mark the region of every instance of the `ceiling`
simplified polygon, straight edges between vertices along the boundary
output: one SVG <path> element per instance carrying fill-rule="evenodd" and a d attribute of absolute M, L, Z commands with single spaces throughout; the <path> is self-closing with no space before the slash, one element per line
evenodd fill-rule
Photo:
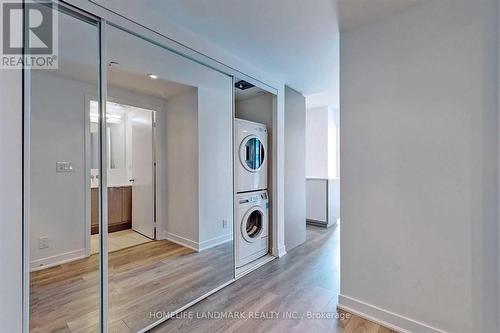
<path fill-rule="evenodd" d="M 160 32 L 163 26 L 166 32 L 172 31 L 171 26 L 174 25 L 199 37 L 200 41 L 208 41 L 235 56 L 274 76 L 278 80 L 305 94 L 311 101 L 310 105 L 321 104 L 338 105 L 339 77 L 339 47 L 338 20 L 342 31 L 347 31 L 388 17 L 426 0 L 250 0 L 244 1 L 222 0 L 92 0 L 98 3 Z M 66 46 L 66 55 L 76 63 L 85 63 L 85 59 L 95 61 L 97 43 L 87 48 L 73 47 L 80 40 L 92 40 L 97 38 L 97 29 L 81 22 L 77 31 L 89 38 L 74 39 L 74 34 L 61 32 L 61 47 Z M 119 80 L 120 75 L 109 75 L 116 85 L 127 87 L 139 81 L 144 94 L 150 90 L 152 83 L 146 77 L 130 75 L 127 79 Z M 154 95 L 159 96 L 178 92 L 181 88 L 166 82 L 168 86 L 162 91 L 154 91 Z M 82 68 L 80 75 L 89 72 Z M 120 50 L 119 44 L 111 49 Z M 340 14 L 337 21 L 336 6 Z M 251 90 L 247 94 L 258 92 Z M 249 98 L 241 94 L 240 98 Z M 78 68 L 72 64 L 74 71 Z"/>
<path fill-rule="evenodd" d="M 426 0 L 337 0 L 337 4 L 339 15 L 339 24 L 341 32 L 346 32 L 362 26 L 382 20 L 415 5 Z"/>
<path fill-rule="evenodd" d="M 154 80 L 146 75 L 151 71 L 149 66 L 154 62 L 138 55 L 132 56 L 133 52 L 141 47 L 143 40 L 132 38 L 117 29 L 109 29 L 108 34 L 112 37 L 108 41 L 107 48 L 110 59 L 118 64 L 108 67 L 107 78 L 109 88 L 119 88 L 147 95 L 168 99 L 194 87 L 173 81 L 163 77 Z M 74 19 L 67 15 L 59 15 L 59 23 L 62 28 L 59 32 L 59 62 L 57 70 L 47 70 L 49 74 L 57 75 L 84 82 L 97 86 L 98 76 L 98 30 L 96 26 Z M 131 68 L 128 63 L 139 57 L 141 68 Z M 160 59 L 162 54 L 149 51 L 149 57 Z M 164 64 L 172 65 L 163 58 Z M 81 38 L 75 40 L 77 35 Z M 157 48 L 152 48 L 158 52 Z"/>
<path fill-rule="evenodd" d="M 243 89 L 238 89 L 235 85 L 234 91 L 235 99 L 236 101 L 240 101 L 256 97 L 262 95 L 267 94 L 271 94 L 266 91 L 256 86 L 242 90 Z M 235 82 L 237 82 L 241 79 L 235 77 Z"/>
<path fill-rule="evenodd" d="M 338 90 L 339 37 L 335 6 L 335 0 L 252 0 L 246 1 L 218 0 L 93 0 L 97 3 L 146 26 L 159 30 L 169 31 L 169 26 L 176 25 L 224 49 L 229 53 L 272 75 L 277 79 L 284 82 L 293 88 L 306 94 Z"/>
<path fill-rule="evenodd" d="M 159 97 L 164 99 L 168 99 L 172 97 L 180 94 L 190 89 L 195 89 L 194 87 L 166 80 L 161 78 L 154 80 L 149 78 L 148 75 L 135 73 L 128 70 L 121 69 L 119 68 L 110 68 L 107 74 L 108 83 L 110 87 L 116 87 L 146 95 Z"/>

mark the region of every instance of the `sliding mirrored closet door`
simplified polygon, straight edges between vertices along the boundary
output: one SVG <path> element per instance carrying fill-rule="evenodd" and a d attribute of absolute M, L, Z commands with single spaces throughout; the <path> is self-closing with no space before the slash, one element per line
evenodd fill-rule
<path fill-rule="evenodd" d="M 95 105 L 88 105 L 87 100 L 99 100 L 99 23 L 85 16 L 68 11 L 61 7 L 57 9 L 47 6 L 42 10 L 51 11 L 58 20 L 58 69 L 36 69 L 26 70 L 25 144 L 26 186 L 25 247 L 26 253 L 25 273 L 29 278 L 29 328 L 31 332 L 100 332 L 100 295 L 99 238 L 98 234 L 100 207 L 99 203 L 100 127 L 99 111 Z"/>
<path fill-rule="evenodd" d="M 26 70 L 25 144 L 25 195 L 26 211 L 25 226 L 27 296 L 30 332 L 136 332 L 152 326 L 233 280 L 234 274 L 233 237 L 232 78 L 121 29 L 61 6 L 57 9 L 45 7 L 58 13 L 58 68 Z"/>
<path fill-rule="evenodd" d="M 150 326 L 233 279 L 234 275 L 233 239 L 232 108 L 232 78 L 113 26 L 107 25 L 105 31 L 105 48 L 107 56 L 107 148 L 109 161 L 107 165 L 109 225 L 108 246 L 108 275 L 109 329 L 124 332 L 135 332 Z"/>

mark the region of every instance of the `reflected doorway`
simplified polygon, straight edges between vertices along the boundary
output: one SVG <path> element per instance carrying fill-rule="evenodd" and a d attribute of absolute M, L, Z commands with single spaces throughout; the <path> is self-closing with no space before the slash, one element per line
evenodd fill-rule
<path fill-rule="evenodd" d="M 106 130 L 108 202 L 108 252 L 113 252 L 155 240 L 155 188 L 154 184 L 155 174 L 155 163 L 154 154 L 155 137 L 154 132 L 156 115 L 156 111 L 138 107 L 118 102 L 107 102 L 106 109 Z M 98 101 L 90 100 L 88 104 L 90 119 L 90 160 L 91 222 L 89 231 L 91 254 L 97 253 L 99 245 L 98 200 L 99 169 L 97 169 L 98 135 Z"/>

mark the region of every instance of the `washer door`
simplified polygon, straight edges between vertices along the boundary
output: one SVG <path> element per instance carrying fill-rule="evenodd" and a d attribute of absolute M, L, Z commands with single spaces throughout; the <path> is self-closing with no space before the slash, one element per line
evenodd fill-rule
<path fill-rule="evenodd" d="M 254 242 L 258 240 L 260 235 L 263 231 L 264 223 L 264 214 L 261 208 L 257 206 L 254 206 L 247 212 L 242 220 L 241 225 L 241 232 L 244 239 L 249 242 Z"/>
<path fill-rule="evenodd" d="M 240 149 L 240 160 L 242 164 L 248 171 L 252 172 L 256 172 L 260 170 L 265 161 L 266 156 L 265 147 L 261 140 L 255 135 L 250 135 L 245 138 L 242 142 Z"/>

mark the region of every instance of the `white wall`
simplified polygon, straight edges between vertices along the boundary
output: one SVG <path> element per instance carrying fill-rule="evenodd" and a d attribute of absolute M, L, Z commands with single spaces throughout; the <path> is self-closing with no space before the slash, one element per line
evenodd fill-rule
<path fill-rule="evenodd" d="M 306 219 L 310 221 L 328 222 L 328 211 L 327 207 L 328 203 L 328 179 L 306 179 Z"/>
<path fill-rule="evenodd" d="M 22 159 L 22 93 L 19 88 L 22 84 L 22 74 L 20 70 L 2 69 L 0 77 L 0 137 L 0 189 L 0 247 L 0 265 L 1 269 L 0 280 L 0 327 L 6 332 L 22 332 L 22 268 L 23 264 L 22 257 L 22 176 L 23 172 Z"/>
<path fill-rule="evenodd" d="M 198 96 L 197 89 L 193 88 L 182 94 L 169 99 L 166 104 L 165 130 L 166 128 L 166 156 L 165 160 L 166 166 L 166 184 L 167 188 L 166 197 L 167 212 L 166 227 L 166 237 L 173 240 L 182 241 L 182 239 L 195 249 L 199 241 L 199 233 L 198 212 L 199 208 L 198 197 L 198 166 L 196 162 L 198 158 Z"/>
<path fill-rule="evenodd" d="M 199 107 L 198 116 L 198 145 L 199 191 L 198 195 L 199 201 L 199 214 L 200 232 L 199 236 L 200 250 L 225 242 L 232 241 L 233 237 L 233 162 L 232 141 L 233 135 L 232 131 L 233 125 L 232 108 L 233 102 L 232 89 L 232 78 L 213 71 L 213 77 L 203 81 L 198 90 L 198 103 Z M 223 229 L 223 220 L 228 221 Z"/>
<path fill-rule="evenodd" d="M 329 146 L 328 136 L 329 130 L 329 109 L 327 105 L 306 110 L 306 176 L 312 178 L 328 178 Z"/>
<path fill-rule="evenodd" d="M 306 110 L 306 176 L 309 178 L 323 178 L 325 179 L 338 177 L 338 171 L 337 162 L 338 126 L 338 110 L 333 107 L 328 105 L 311 108 Z"/>
<path fill-rule="evenodd" d="M 235 117 L 247 120 L 264 124 L 268 127 L 268 132 L 272 132 L 272 115 L 273 101 L 274 95 L 267 93 L 250 98 L 236 101 L 235 110 Z"/>
<path fill-rule="evenodd" d="M 340 178 L 335 178 L 333 179 L 329 179 L 328 182 L 328 226 L 332 226 L 335 225 L 340 217 Z"/>
<path fill-rule="evenodd" d="M 232 152 L 232 115 L 230 108 L 232 104 L 230 91 L 231 79 L 221 76 L 217 82 L 213 81 L 213 88 L 200 87 L 169 99 L 166 106 L 166 151 L 167 215 L 166 238 L 197 250 L 202 250 L 232 240 Z M 227 221 L 225 229 L 223 225 L 223 220 Z"/>
<path fill-rule="evenodd" d="M 328 120 L 328 172 L 329 178 L 339 178 L 340 172 L 340 153 L 339 155 L 340 146 L 339 142 L 340 136 L 340 127 L 339 108 L 337 108 L 330 106 L 328 111 L 329 115 Z"/>
<path fill-rule="evenodd" d="M 41 265 L 50 265 L 65 260 L 75 259 L 85 255 L 85 236 L 87 231 L 85 223 L 85 213 L 86 209 L 85 194 L 88 189 L 85 178 L 85 115 L 89 108 L 84 104 L 97 95 L 97 87 L 92 84 L 60 76 L 50 75 L 43 71 L 34 71 L 32 75 L 32 92 L 31 101 L 32 105 L 31 124 L 31 153 L 30 240 L 32 268 Z M 112 87 L 109 91 L 110 100 L 126 104 L 151 108 L 158 110 L 164 102 L 162 99 Z M 57 161 L 74 162 L 75 172 L 69 173 L 55 173 L 55 165 Z M 44 236 L 49 237 L 49 249 L 38 249 L 38 238 Z"/>
<path fill-rule="evenodd" d="M 48 74 L 41 70 L 32 72 L 30 150 L 31 154 L 30 175 L 30 233 L 31 263 L 33 268 L 85 256 L 86 210 L 86 195 L 87 191 L 85 157 L 85 96 L 97 94 L 97 86 Z M 74 172 L 66 173 L 56 173 L 56 165 L 57 161 L 73 163 Z M 49 237 L 49 248 L 39 249 L 38 241 L 40 237 Z"/>
<path fill-rule="evenodd" d="M 286 86 L 285 91 L 285 194 L 284 200 L 285 208 L 285 246 L 288 251 L 305 242 L 306 236 L 306 185 L 305 180 L 306 176 L 305 153 L 306 155 L 305 132 L 306 120 L 305 99 L 302 94 Z"/>
<path fill-rule="evenodd" d="M 341 34 L 341 215 L 342 223 L 341 246 L 341 288 L 340 305 L 414 332 L 443 330 L 453 332 L 498 332 L 498 234 L 498 0 L 443 0 L 424 2 L 389 19 Z"/>
<path fill-rule="evenodd" d="M 306 174 L 307 180 L 306 193 L 307 199 L 306 216 L 308 220 L 326 222 L 329 226 L 334 225 L 339 217 L 340 194 L 339 189 L 339 128 L 338 109 L 332 105 L 327 105 L 319 106 L 315 106 L 306 110 Z M 306 105 L 312 103 L 307 101 L 311 97 L 306 97 Z"/>

